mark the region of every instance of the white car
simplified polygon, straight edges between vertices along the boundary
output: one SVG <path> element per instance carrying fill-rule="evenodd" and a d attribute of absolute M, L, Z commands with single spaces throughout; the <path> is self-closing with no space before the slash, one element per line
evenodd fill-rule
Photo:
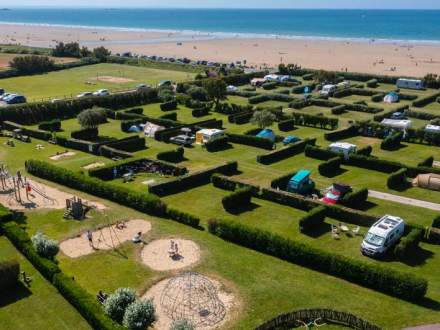
<path fill-rule="evenodd" d="M 77 98 L 81 98 L 93 96 L 93 93 L 91 92 L 84 92 L 79 94 L 78 93 Z"/>
<path fill-rule="evenodd" d="M 93 93 L 94 96 L 108 96 L 110 94 L 108 90 L 106 89 L 101 89 Z"/>
<path fill-rule="evenodd" d="M 0 96 L 0 101 L 2 101 L 6 99 L 8 97 L 14 94 L 9 93 L 5 93 Z"/>

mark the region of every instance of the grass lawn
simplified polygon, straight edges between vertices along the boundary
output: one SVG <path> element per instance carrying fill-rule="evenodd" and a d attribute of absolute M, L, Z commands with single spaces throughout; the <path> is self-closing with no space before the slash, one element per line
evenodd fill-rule
<path fill-rule="evenodd" d="M 32 282 L 29 288 L 20 282 L 19 286 L 16 289 L 10 288 L 7 293 L 3 292 L 0 296 L 0 329 L 28 330 L 29 329 L 77 329 L 79 330 L 92 329 L 82 317 L 58 292 L 50 283 L 45 280 L 42 276 L 15 248 L 5 237 L 0 236 L 0 260 L 7 260 L 14 259 L 19 261 L 21 270 L 26 272 L 26 275 L 32 277 Z"/>
<path fill-rule="evenodd" d="M 162 80 L 182 81 L 191 80 L 196 74 L 186 72 L 155 69 L 144 67 L 139 67 L 127 65 L 111 64 L 97 64 L 39 75 L 2 79 L 2 87 L 6 90 L 22 94 L 26 96 L 29 102 L 50 98 L 60 98 L 74 96 L 82 92 L 90 91 L 92 92 L 102 88 L 113 90 L 133 88 L 139 83 L 152 84 L 156 84 Z M 97 80 L 103 77 L 110 77 L 122 79 L 116 82 Z"/>

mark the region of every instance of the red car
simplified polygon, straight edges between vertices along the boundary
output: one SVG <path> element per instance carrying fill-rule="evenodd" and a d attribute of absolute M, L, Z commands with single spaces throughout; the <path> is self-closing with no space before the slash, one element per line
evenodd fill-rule
<path fill-rule="evenodd" d="M 333 205 L 338 203 L 346 194 L 352 191 L 352 189 L 350 186 L 342 184 L 334 183 L 333 185 L 326 190 L 325 195 L 321 200 L 322 202 Z"/>

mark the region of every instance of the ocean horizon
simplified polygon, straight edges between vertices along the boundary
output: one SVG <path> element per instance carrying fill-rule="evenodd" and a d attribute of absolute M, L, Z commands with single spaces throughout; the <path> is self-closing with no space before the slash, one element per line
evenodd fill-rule
<path fill-rule="evenodd" d="M 59 9 L 55 8 L 37 9 L 13 9 L 0 11 L 0 24 L 10 24 L 118 30 L 175 33 L 180 33 L 189 37 L 198 37 L 206 39 L 227 38 L 278 38 L 359 41 L 426 43 L 440 43 L 440 10 L 385 10 L 293 9 L 102 9 L 92 8 Z"/>

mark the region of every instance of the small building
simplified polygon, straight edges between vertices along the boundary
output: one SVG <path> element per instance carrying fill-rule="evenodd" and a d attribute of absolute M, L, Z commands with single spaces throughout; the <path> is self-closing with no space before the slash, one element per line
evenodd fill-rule
<path fill-rule="evenodd" d="M 251 81 L 251 85 L 257 87 L 258 85 L 258 87 L 262 85 L 266 82 L 266 79 L 264 78 L 253 78 Z"/>
<path fill-rule="evenodd" d="M 431 173 L 427 173 L 429 174 L 421 174 L 416 177 L 413 181 L 413 185 L 418 187 L 427 189 L 440 191 L 440 175 Z"/>
<path fill-rule="evenodd" d="M 411 120 L 407 120 L 389 119 L 383 119 L 381 123 L 384 126 L 397 129 L 406 130 L 411 128 L 412 124 Z"/>
<path fill-rule="evenodd" d="M 434 125 L 428 124 L 425 128 L 425 132 L 430 133 L 436 133 L 440 134 L 440 126 L 436 125 Z"/>
<path fill-rule="evenodd" d="M 411 79 L 401 78 L 397 80 L 396 84 L 397 88 L 411 89 L 420 90 L 424 88 L 423 85 L 423 81 L 421 80 L 415 79 Z"/>
<path fill-rule="evenodd" d="M 273 142 L 275 142 L 276 138 L 276 135 L 273 130 L 269 129 L 263 129 L 263 130 L 259 132 L 256 136 L 260 138 L 265 138 L 271 140 Z"/>
<path fill-rule="evenodd" d="M 348 159 L 348 158 L 351 153 L 355 153 L 357 149 L 357 147 L 356 145 L 345 142 L 336 142 L 331 144 L 330 143 L 329 149 L 330 151 L 343 154 L 344 156 L 344 158 Z"/>
<path fill-rule="evenodd" d="M 383 101 L 386 103 L 395 103 L 399 102 L 399 96 L 398 94 L 394 92 L 390 92 L 384 97 Z"/>
<path fill-rule="evenodd" d="M 202 145 L 209 142 L 222 137 L 226 134 L 224 130 L 216 129 L 202 129 L 196 132 L 196 138 L 195 140 L 196 144 Z"/>

